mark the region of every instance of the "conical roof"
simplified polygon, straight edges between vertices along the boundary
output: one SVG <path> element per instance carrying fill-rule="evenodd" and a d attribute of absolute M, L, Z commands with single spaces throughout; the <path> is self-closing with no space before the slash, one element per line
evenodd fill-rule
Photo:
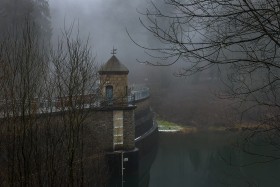
<path fill-rule="evenodd" d="M 126 66 L 125 66 L 121 63 L 120 62 L 114 54 L 101 68 L 99 72 L 99 74 L 128 74 L 129 72 L 129 71 Z"/>

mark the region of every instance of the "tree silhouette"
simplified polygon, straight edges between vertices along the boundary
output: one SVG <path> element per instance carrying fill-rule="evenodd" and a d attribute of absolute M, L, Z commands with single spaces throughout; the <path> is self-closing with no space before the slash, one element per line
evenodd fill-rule
<path fill-rule="evenodd" d="M 158 42 L 156 46 L 150 47 L 143 45 L 139 42 L 134 40 L 128 32 L 128 34 L 135 44 L 145 49 L 147 54 L 154 59 L 142 62 L 156 66 L 170 66 L 180 61 L 186 64 L 177 75 L 181 76 L 188 76 L 208 69 L 214 66 L 219 66 L 226 89 L 219 96 L 226 99 L 232 99 L 238 102 L 242 108 L 244 113 L 255 112 L 254 118 L 257 124 L 259 124 L 259 128 L 253 129 L 250 137 L 254 136 L 256 133 L 269 136 L 263 139 L 268 145 L 272 146 L 278 150 L 279 142 L 277 137 L 279 136 L 280 92 L 280 63 L 279 59 L 280 55 L 280 35 L 279 31 L 280 27 L 280 1 L 272 0 L 203 0 L 199 1 L 195 0 L 166 0 L 158 2 L 151 2 L 146 11 L 140 13 L 145 17 L 140 19 L 141 24 L 153 35 L 154 39 Z M 277 155 L 270 155 L 272 159 L 279 158 Z M 248 138 L 246 142 L 250 142 Z M 269 156 L 268 152 L 265 156 Z"/>

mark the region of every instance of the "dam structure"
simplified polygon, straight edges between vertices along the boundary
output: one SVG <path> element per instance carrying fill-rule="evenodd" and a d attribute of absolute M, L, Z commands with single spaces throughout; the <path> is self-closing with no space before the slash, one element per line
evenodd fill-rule
<path fill-rule="evenodd" d="M 19 126 L 23 121 L 32 122 L 36 127 L 40 127 L 40 134 L 39 138 L 43 140 L 45 129 L 52 127 L 54 131 L 63 134 L 70 123 L 74 126 L 75 121 L 84 128 L 82 138 L 87 149 L 87 157 L 92 158 L 99 154 L 99 150 L 105 155 L 109 173 L 109 187 L 147 187 L 149 182 L 149 171 L 155 157 L 158 137 L 158 129 L 154 119 L 150 104 L 150 89 L 146 86 L 128 86 L 128 77 L 129 71 L 114 55 L 99 69 L 99 84 L 95 86 L 99 92 L 94 92 L 83 95 L 68 95 L 45 98 L 38 97 L 30 102 L 31 112 L 27 114 L 19 108 L 12 113 L 6 103 L 15 103 L 15 106 L 25 105 L 12 99 L 0 101 L 0 107 L 7 109 L 0 113 L 0 121 L 2 125 L 11 122 L 15 126 Z M 63 150 L 60 151 L 64 153 L 67 149 L 62 146 Z M 53 133 L 54 138 L 61 138 Z M 98 146 L 97 152 L 94 152 Z M 42 148 L 45 148 L 43 144 Z"/>
<path fill-rule="evenodd" d="M 157 142 L 158 130 L 151 111 L 149 96 L 150 96 L 149 88 L 141 86 L 128 87 L 128 78 L 127 78 L 129 71 L 117 58 L 114 54 L 101 68 L 99 72 L 100 76 L 101 95 L 104 100 L 101 106 L 105 104 L 105 109 L 103 106 L 103 111 L 111 111 L 111 122 L 106 125 L 111 126 L 112 132 L 107 136 L 111 137 L 109 152 L 107 154 L 112 177 L 110 186 L 147 186 L 149 179 L 149 170 L 156 154 L 155 149 Z"/>

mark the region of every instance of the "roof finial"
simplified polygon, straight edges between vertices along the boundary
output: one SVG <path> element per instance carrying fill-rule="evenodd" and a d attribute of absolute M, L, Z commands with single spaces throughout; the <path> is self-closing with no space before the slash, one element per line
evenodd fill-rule
<path fill-rule="evenodd" d="M 112 50 L 111 54 L 115 55 L 117 50 L 117 49 L 114 48 L 114 47 L 113 45 L 113 50 Z"/>

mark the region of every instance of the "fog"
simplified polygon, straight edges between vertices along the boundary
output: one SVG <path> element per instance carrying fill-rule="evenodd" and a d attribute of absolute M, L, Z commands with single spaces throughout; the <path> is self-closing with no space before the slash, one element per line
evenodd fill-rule
<path fill-rule="evenodd" d="M 147 61 L 163 63 L 160 59 L 151 58 L 144 49 L 136 45 L 131 39 L 129 35 L 140 45 L 150 48 L 164 48 L 166 47 L 172 49 L 172 44 L 160 41 L 142 25 L 139 19 L 143 20 L 149 27 L 149 20 L 140 13 L 146 13 L 147 9 L 153 10 L 150 0 L 78 0 L 49 0 L 49 4 L 52 32 L 47 31 L 43 35 L 51 35 L 52 44 L 57 47 L 56 43 L 63 31 L 67 30 L 74 24 L 73 35 L 78 31 L 81 38 L 86 41 L 89 36 L 89 43 L 92 48 L 92 53 L 95 57 L 95 62 L 99 65 L 104 64 L 111 56 L 112 47 L 117 48 L 117 56 L 120 61 L 127 66 L 130 71 L 129 76 L 129 84 L 146 84 L 150 87 L 151 91 L 153 106 L 156 112 L 159 112 L 161 117 L 165 117 L 176 122 L 186 122 L 188 125 L 209 123 L 210 119 L 215 124 L 220 118 L 221 112 L 225 111 L 222 105 L 229 105 L 221 102 L 214 106 L 213 102 L 217 103 L 213 95 L 218 90 L 220 90 L 221 84 L 218 79 L 219 74 L 217 69 L 208 69 L 193 76 L 178 77 L 174 76 L 184 68 L 187 68 L 194 64 L 187 55 L 171 66 L 164 67 L 158 66 L 150 66 L 138 61 Z M 166 5 L 166 2 L 163 0 L 154 2 L 159 9 L 169 15 L 176 13 L 176 8 Z M 34 18 L 35 22 L 45 17 L 45 24 L 49 25 L 48 7 L 42 12 L 31 13 Z M 170 19 L 154 17 L 161 28 L 166 29 L 170 27 Z M 2 7 L 6 6 L 6 9 L 0 9 L 0 13 L 3 15 L 13 11 L 7 8 L 10 1 L 3 1 Z M 213 108 L 217 108 L 217 119 L 213 119 Z M 20 9 L 24 6 L 19 3 L 15 6 Z M 14 19 L 10 18 L 8 22 L 12 23 Z M 20 22 L 24 19 L 15 18 Z M 194 115 L 198 118 L 193 120 Z M 205 117 L 205 121 L 200 119 Z M 184 24 L 185 28 L 189 26 Z M 197 35 L 193 36 L 198 39 Z"/>
<path fill-rule="evenodd" d="M 153 106 L 161 118 L 165 118 L 172 121 L 189 125 L 224 124 L 227 120 L 218 116 L 227 111 L 226 103 L 219 101 L 213 96 L 216 91 L 220 89 L 220 85 L 217 80 L 207 81 L 210 72 L 206 72 L 190 77 L 179 77 L 174 76 L 182 67 L 187 66 L 187 62 L 181 61 L 172 66 L 164 67 L 155 67 L 139 63 L 139 61 L 153 60 L 146 54 L 144 49 L 136 45 L 129 37 L 126 31 L 127 30 L 133 39 L 138 43 L 144 46 L 151 47 L 155 47 L 162 44 L 149 33 L 141 24 L 139 19 L 145 20 L 144 16 L 139 13 L 146 11 L 151 5 L 149 0 L 117 0 L 82 0 L 78 1 L 72 0 L 50 0 L 49 4 L 50 6 L 53 34 L 52 32 L 54 42 L 62 31 L 64 27 L 68 28 L 74 23 L 79 29 L 80 34 L 84 40 L 90 35 L 90 43 L 93 48 L 93 54 L 96 55 L 96 62 L 103 65 L 111 56 L 111 52 L 113 47 L 117 48 L 117 56 L 120 61 L 127 66 L 130 71 L 129 78 L 130 84 L 145 83 L 151 88 Z M 164 2 L 158 1 L 157 5 L 171 13 L 172 10 L 165 9 Z M 161 24 L 164 24 L 164 20 L 161 20 Z M 212 74 L 214 70 L 209 70 Z M 223 114 L 222 116 L 229 117 Z"/>
<path fill-rule="evenodd" d="M 228 139 L 217 139 L 217 134 L 236 136 L 236 130 L 240 134 L 253 132 L 252 142 L 259 141 L 255 135 L 262 132 L 273 150 L 278 146 L 279 128 L 279 68 L 279 37 L 271 35 L 260 40 L 269 27 L 259 31 L 252 20 L 256 20 L 255 9 L 252 19 L 243 5 L 239 8 L 246 12 L 243 16 L 245 20 L 239 18 L 239 13 L 236 3 L 228 7 L 234 14 L 225 9 L 216 12 L 216 4 L 221 5 L 220 1 L 195 1 L 188 5 L 183 4 L 183 11 L 180 13 L 181 3 L 174 7 L 171 0 L 12 0 L 0 0 L 0 83 L 1 87 L 0 108 L 1 127 L 0 132 L 0 146 L 4 150 L 0 157 L 0 171 L 4 171 L 4 180 L 0 180 L 4 186 L 31 185 L 71 185 L 104 186 L 110 178 L 107 163 L 119 164 L 115 161 L 120 160 L 119 167 L 113 168 L 118 176 L 122 170 L 122 184 L 130 186 L 125 173 L 134 173 L 132 178 L 155 180 L 167 184 L 155 176 L 163 177 L 175 184 L 179 176 L 186 182 L 185 173 L 201 182 L 201 176 L 211 173 L 216 176 L 216 170 L 207 170 L 209 159 L 215 166 L 217 163 L 213 156 L 218 155 L 220 161 L 228 161 L 215 152 L 226 146 L 225 153 L 230 157 L 229 162 L 232 167 L 231 158 L 245 160 L 240 151 L 227 154 L 229 144 Z M 124 84 L 122 77 L 111 81 L 98 76 L 97 70 L 111 58 L 115 48 L 117 57 L 129 70 L 129 85 L 141 84 L 146 86 L 143 92 L 138 92 L 141 98 L 133 97 L 134 92 L 130 92 L 126 84 L 120 92 L 114 81 L 119 80 Z M 148 170 L 157 151 L 156 146 L 157 142 L 164 142 L 159 150 L 159 165 L 174 173 L 172 181 L 167 177 L 168 173 L 161 175 L 162 167 L 155 171 L 156 175 L 142 175 L 141 167 Z M 262 157 L 264 163 L 268 162 L 267 158 L 278 158 L 277 151 L 272 154 L 264 149 L 265 154 L 256 154 L 249 149 L 249 154 Z M 145 164 L 132 161 L 134 158 L 126 153 L 142 157 Z M 138 164 L 137 172 L 132 171 L 127 163 Z M 184 5 L 191 7 L 191 14 L 186 18 Z M 92 52 L 96 64 L 91 64 L 88 48 Z M 199 12 L 200 4 L 206 15 L 192 15 Z M 277 16 L 274 6 L 272 6 L 272 22 Z M 261 28 L 269 24 L 269 18 L 260 23 Z M 208 133 L 213 133 L 215 141 L 211 142 Z M 128 98 L 137 98 L 132 106 Z M 276 40 L 275 50 L 272 49 L 272 39 Z M 251 31 L 257 32 L 250 42 Z M 169 142 L 170 150 L 163 151 Z M 178 173 L 183 172 L 183 177 L 175 173 L 179 167 Z M 107 155 L 109 150 L 117 153 Z M 279 33 L 277 28 L 270 33 Z M 241 27 L 230 29 L 236 24 Z M 225 10 L 226 19 L 221 16 Z M 84 46 L 79 39 L 89 45 Z M 247 137 L 243 148 L 247 147 Z M 198 146 L 201 140 L 202 150 Z M 170 153 L 172 157 L 163 157 Z M 159 140 L 157 131 L 161 132 Z M 171 133 L 164 137 L 163 133 Z M 256 163 L 263 161 L 256 159 Z M 262 37 L 257 37 L 260 32 Z"/>
<path fill-rule="evenodd" d="M 65 25 L 67 29 L 72 23 L 79 27 L 80 35 L 85 39 L 90 36 L 91 45 L 93 48 L 93 53 L 96 57 L 97 62 L 104 63 L 110 58 L 112 49 L 113 47 L 117 48 L 117 56 L 121 62 L 128 66 L 131 72 L 135 74 L 143 65 L 137 63 L 136 59 L 140 59 L 143 55 L 144 51 L 135 45 L 129 38 L 126 32 L 126 28 L 135 39 L 146 44 L 148 38 L 147 33 L 138 20 L 140 15 L 137 11 L 137 9 L 144 9 L 146 5 L 146 1 L 132 0 L 133 1 L 118 0 L 120 1 L 108 0 L 104 1 L 100 0 L 82 0 L 78 1 L 70 0 L 49 0 L 52 20 L 53 34 L 53 38 L 55 41 Z"/>
<path fill-rule="evenodd" d="M 70 0 L 50 0 L 49 4 L 50 6 L 53 36 L 53 41 L 56 41 L 58 36 L 60 35 L 64 27 L 68 28 L 74 23 L 75 27 L 79 29 L 80 34 L 85 41 L 89 35 L 93 49 L 92 52 L 96 56 L 96 60 L 99 64 L 103 64 L 110 58 L 113 47 L 117 48 L 117 58 L 130 69 L 130 80 L 132 85 L 134 82 L 141 83 L 148 78 L 148 74 L 161 74 L 162 69 L 164 69 L 164 75 L 172 79 L 174 78 L 173 74 L 178 71 L 180 65 L 166 68 L 160 67 L 155 68 L 139 62 L 140 61 L 153 61 L 156 59 L 152 59 L 145 53 L 146 51 L 135 44 L 128 36 L 127 31 L 136 42 L 144 46 L 151 47 L 161 45 L 141 24 L 139 19 L 145 20 L 145 17 L 142 15 L 150 5 L 150 0 L 133 0 L 129 1 L 123 0 L 108 0 L 104 1 L 100 0 L 82 0 L 78 1 Z"/>

